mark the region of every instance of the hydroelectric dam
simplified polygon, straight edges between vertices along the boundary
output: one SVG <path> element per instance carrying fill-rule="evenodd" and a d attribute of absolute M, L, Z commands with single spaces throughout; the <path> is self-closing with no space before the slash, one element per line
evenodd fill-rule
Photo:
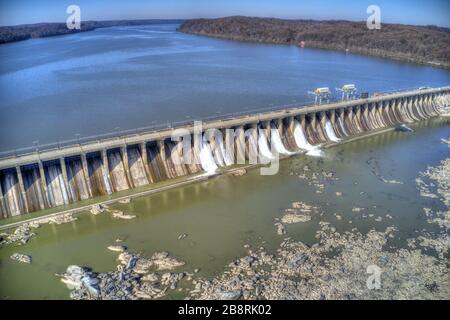
<path fill-rule="evenodd" d="M 202 123 L 201 133 L 195 132 L 194 123 L 185 123 L 179 127 L 173 127 L 97 140 L 80 142 L 52 148 L 37 148 L 33 151 L 0 156 L 0 218 L 5 218 L 69 204 L 99 196 L 156 183 L 184 176 L 193 176 L 212 172 L 221 167 L 230 167 L 237 163 L 242 164 L 237 158 L 247 161 L 263 156 L 269 159 L 272 155 L 271 144 L 280 155 L 288 155 L 303 151 L 310 151 L 320 146 L 350 139 L 405 124 L 439 116 L 449 101 L 450 87 L 442 87 L 407 91 L 385 94 L 364 99 L 344 100 L 339 102 L 307 106 L 297 106 L 260 113 L 247 114 L 239 117 L 225 117 Z M 192 135 L 191 153 L 194 161 L 188 164 L 181 161 L 183 150 L 180 141 L 171 141 L 173 130 L 183 128 Z M 228 152 L 229 138 L 220 140 L 205 138 L 207 129 L 233 129 L 236 133 L 233 137 L 233 152 Z M 245 133 L 250 128 L 254 129 L 250 135 Z M 201 135 L 196 140 L 194 135 Z"/>

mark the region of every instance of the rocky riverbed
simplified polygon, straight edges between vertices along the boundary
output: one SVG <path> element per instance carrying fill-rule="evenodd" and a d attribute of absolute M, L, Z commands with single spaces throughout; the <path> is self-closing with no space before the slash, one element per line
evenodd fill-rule
<path fill-rule="evenodd" d="M 63 283 L 71 290 L 70 297 L 77 300 L 83 299 L 94 300 L 121 300 L 154 299 L 164 297 L 167 291 L 176 289 L 179 281 L 185 278 L 191 279 L 192 274 L 185 272 L 160 272 L 172 270 L 184 265 L 184 263 L 171 256 L 166 252 L 156 252 L 149 258 L 142 255 L 123 252 L 117 258 L 118 263 L 116 271 L 101 273 L 96 273 L 89 268 L 75 265 L 68 266 L 66 272 L 60 276 Z"/>
<path fill-rule="evenodd" d="M 62 279 L 70 288 L 72 299 L 154 299 L 163 298 L 171 292 L 178 291 L 189 299 L 444 299 L 450 298 L 450 280 L 448 252 L 450 241 L 448 234 L 448 212 L 425 209 L 429 224 L 438 224 L 443 231 L 437 234 L 423 231 L 408 239 L 406 247 L 397 247 L 398 230 L 395 226 L 386 227 L 383 231 L 371 230 L 364 234 L 355 228 L 340 233 L 330 222 L 320 221 L 315 234 L 316 242 L 311 245 L 285 237 L 276 251 L 269 253 L 263 246 L 253 250 L 247 245 L 248 254 L 231 262 L 221 273 L 212 278 L 198 277 L 195 272 L 172 272 L 185 264 L 164 252 L 157 252 L 149 258 L 124 251 L 118 255 L 117 270 L 105 273 L 96 273 L 85 267 L 69 266 Z M 444 206 L 449 207 L 449 178 L 450 160 L 445 160 L 438 166 L 429 168 L 420 174 L 419 188 L 423 196 L 442 200 Z M 324 208 L 296 200 L 276 222 L 279 235 L 286 234 L 285 224 L 307 222 L 313 217 L 321 219 Z M 351 211 L 380 222 L 383 216 L 374 214 L 376 207 L 354 207 Z M 340 214 L 333 214 L 339 222 L 342 218 Z M 384 218 L 390 220 L 391 216 L 385 213 Z"/>
<path fill-rule="evenodd" d="M 287 233 L 285 226 L 287 224 L 293 224 L 303 222 L 307 222 L 311 220 L 313 215 L 319 215 L 319 207 L 307 204 L 303 202 L 298 201 L 292 203 L 290 208 L 285 209 L 282 218 L 276 218 L 275 226 L 277 227 L 277 232 L 279 235 L 283 235 Z"/>
<path fill-rule="evenodd" d="M 192 299 L 226 299 L 230 298 L 257 299 L 426 299 L 434 298 L 447 300 L 450 296 L 450 282 L 448 261 L 424 254 L 419 250 L 391 248 L 388 241 L 395 237 L 395 228 L 389 228 L 382 232 L 371 231 L 365 235 L 356 231 L 339 233 L 328 223 L 321 223 L 321 227 L 316 234 L 318 242 L 310 246 L 286 238 L 275 255 L 270 255 L 263 249 L 254 252 L 250 251 L 248 255 L 230 263 L 223 274 L 212 280 L 198 280 L 194 290 L 190 292 Z M 378 268 L 380 272 L 380 289 L 370 289 L 370 268 Z"/>

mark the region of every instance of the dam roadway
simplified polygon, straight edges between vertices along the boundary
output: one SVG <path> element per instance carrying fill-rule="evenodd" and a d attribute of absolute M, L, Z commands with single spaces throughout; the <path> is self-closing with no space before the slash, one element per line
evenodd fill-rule
<path fill-rule="evenodd" d="M 295 107 L 242 116 L 238 117 L 219 119 L 202 123 L 202 128 L 205 130 L 212 128 L 220 129 L 234 127 L 247 124 L 265 121 L 304 114 L 320 112 L 347 107 L 373 103 L 377 103 L 384 100 L 403 98 L 427 94 L 434 94 L 450 92 L 450 86 L 439 88 L 434 88 L 401 92 L 377 96 L 364 99 L 347 100 L 334 103 Z M 60 148 L 40 151 L 22 155 L 0 158 L 0 170 L 26 164 L 69 156 L 98 151 L 99 150 L 117 148 L 126 145 L 138 144 L 147 141 L 156 141 L 170 138 L 172 133 L 175 128 L 168 128 L 154 132 L 150 132 L 112 138 L 99 141 L 93 141 L 89 143 L 77 144 Z M 186 129 L 193 133 L 193 124 L 189 125 L 183 125 L 182 128 Z"/>
<path fill-rule="evenodd" d="M 66 145 L 58 148 L 37 148 L 33 151 L 0 158 L 0 218 L 4 218 L 64 205 L 98 196 L 112 193 L 182 176 L 192 175 L 215 168 L 237 163 L 223 148 L 225 141 L 209 140 L 207 151 L 203 150 L 205 145 L 192 147 L 192 154 L 198 160 L 197 164 L 179 164 L 180 151 L 178 143 L 170 141 L 174 129 L 182 128 L 191 134 L 195 134 L 193 121 L 182 125 L 162 129 Z M 291 107 L 233 117 L 230 116 L 202 122 L 202 132 L 211 129 L 243 129 L 241 134 L 235 137 L 237 146 L 236 152 L 248 160 L 260 156 L 266 149 L 267 142 L 274 141 L 280 145 L 276 148 L 278 153 L 293 152 L 331 141 L 337 141 L 404 123 L 410 123 L 439 115 L 442 107 L 447 104 L 450 86 L 445 87 L 421 89 L 383 94 L 365 99 L 345 100 L 338 102 L 316 105 Z M 258 128 L 266 132 L 262 142 L 256 134 L 244 135 L 245 128 Z"/>

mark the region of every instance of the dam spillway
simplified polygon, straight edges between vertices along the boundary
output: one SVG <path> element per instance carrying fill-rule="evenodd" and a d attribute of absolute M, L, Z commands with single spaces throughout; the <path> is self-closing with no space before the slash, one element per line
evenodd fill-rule
<path fill-rule="evenodd" d="M 335 143 L 350 138 L 405 123 L 411 123 L 440 115 L 440 109 L 449 102 L 450 87 L 408 91 L 374 97 L 313 106 L 300 106 L 261 113 L 249 114 L 239 117 L 217 119 L 202 124 L 202 131 L 196 132 L 193 124 L 185 124 L 178 128 L 172 128 L 71 145 L 54 149 L 43 150 L 0 158 L 0 217 L 6 218 L 40 210 L 66 205 L 98 196 L 102 196 L 188 175 L 211 173 L 234 164 L 257 163 L 259 159 L 271 159 L 275 154 L 290 155 L 301 151 L 310 152 L 327 143 Z M 174 129 L 182 129 L 187 132 L 190 138 L 189 148 L 185 148 L 182 142 L 171 140 Z M 233 129 L 233 137 L 226 134 L 208 135 L 209 128 L 221 133 L 227 129 Z M 181 160 L 186 156 L 193 161 L 186 163 Z"/>

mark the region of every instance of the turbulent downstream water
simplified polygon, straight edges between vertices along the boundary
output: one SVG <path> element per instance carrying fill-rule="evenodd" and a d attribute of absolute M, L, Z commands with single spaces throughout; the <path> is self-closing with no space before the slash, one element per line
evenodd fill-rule
<path fill-rule="evenodd" d="M 315 235 L 320 221 L 328 221 L 340 231 L 356 228 L 363 233 L 370 229 L 383 230 L 391 225 L 399 228 L 394 243 L 404 248 L 406 239 L 415 236 L 418 230 L 438 231 L 437 226 L 426 223 L 423 207 L 443 208 L 439 199 L 421 197 L 415 181 L 419 172 L 426 170 L 427 166 L 435 166 L 449 155 L 449 147 L 440 140 L 450 136 L 448 119 L 435 119 L 412 125 L 415 132 L 389 132 L 324 150 L 321 157 L 298 155 L 282 161 L 279 174 L 272 176 L 261 176 L 258 169 L 252 170 L 242 177 L 221 176 L 208 181 L 153 195 L 132 200 L 130 204 L 117 204 L 113 207 L 138 216 L 133 220 L 116 220 L 106 213 L 94 216 L 89 213 L 80 214 L 77 221 L 56 226 L 44 225 L 36 229 L 37 235 L 24 246 L 3 246 L 0 250 L 0 297 L 4 299 L 23 298 L 69 298 L 69 291 L 54 274 L 64 272 L 68 265 L 74 264 L 92 267 L 97 273 L 115 270 L 117 254 L 106 249 L 117 237 L 123 237 L 130 252 L 141 252 L 150 255 L 156 251 L 165 250 L 187 264 L 178 270 L 191 272 L 200 267 L 199 277 L 210 278 L 221 273 L 227 264 L 248 251 L 243 246 L 249 244 L 253 249 L 262 246 L 272 253 L 286 236 L 310 245 L 316 242 Z M 284 210 L 297 200 L 319 207 L 323 215 L 313 215 L 311 221 L 285 226 L 288 233 L 284 236 L 277 234 L 274 224 L 276 218 L 281 218 Z M 333 179 L 323 179 L 324 187 L 318 189 L 300 177 L 306 164 L 315 173 L 334 173 Z M 33 260 L 30 265 L 13 262 L 9 257 L 14 251 L 31 255 Z M 167 298 L 183 297 L 184 293 L 175 291 L 168 294 Z M 353 208 L 365 208 L 365 212 L 356 212 Z M 178 240 L 180 234 L 188 235 L 184 239 Z M 336 218 L 336 212 L 341 216 L 341 221 Z M 374 220 L 381 215 L 382 221 Z M 335 192 L 343 192 L 340 197 Z"/>
<path fill-rule="evenodd" d="M 81 137 L 178 121 L 283 104 L 302 103 L 312 100 L 307 91 L 319 87 L 327 86 L 333 89 L 347 83 L 355 83 L 361 91 L 383 91 L 423 86 L 439 87 L 449 83 L 449 72 L 445 70 L 350 54 L 322 50 L 302 49 L 292 46 L 278 46 L 227 41 L 178 33 L 175 25 L 158 25 L 152 26 L 118 27 L 101 29 L 72 35 L 29 40 L 0 46 L 0 151 L 32 146 L 37 141 L 42 144 Z"/>

